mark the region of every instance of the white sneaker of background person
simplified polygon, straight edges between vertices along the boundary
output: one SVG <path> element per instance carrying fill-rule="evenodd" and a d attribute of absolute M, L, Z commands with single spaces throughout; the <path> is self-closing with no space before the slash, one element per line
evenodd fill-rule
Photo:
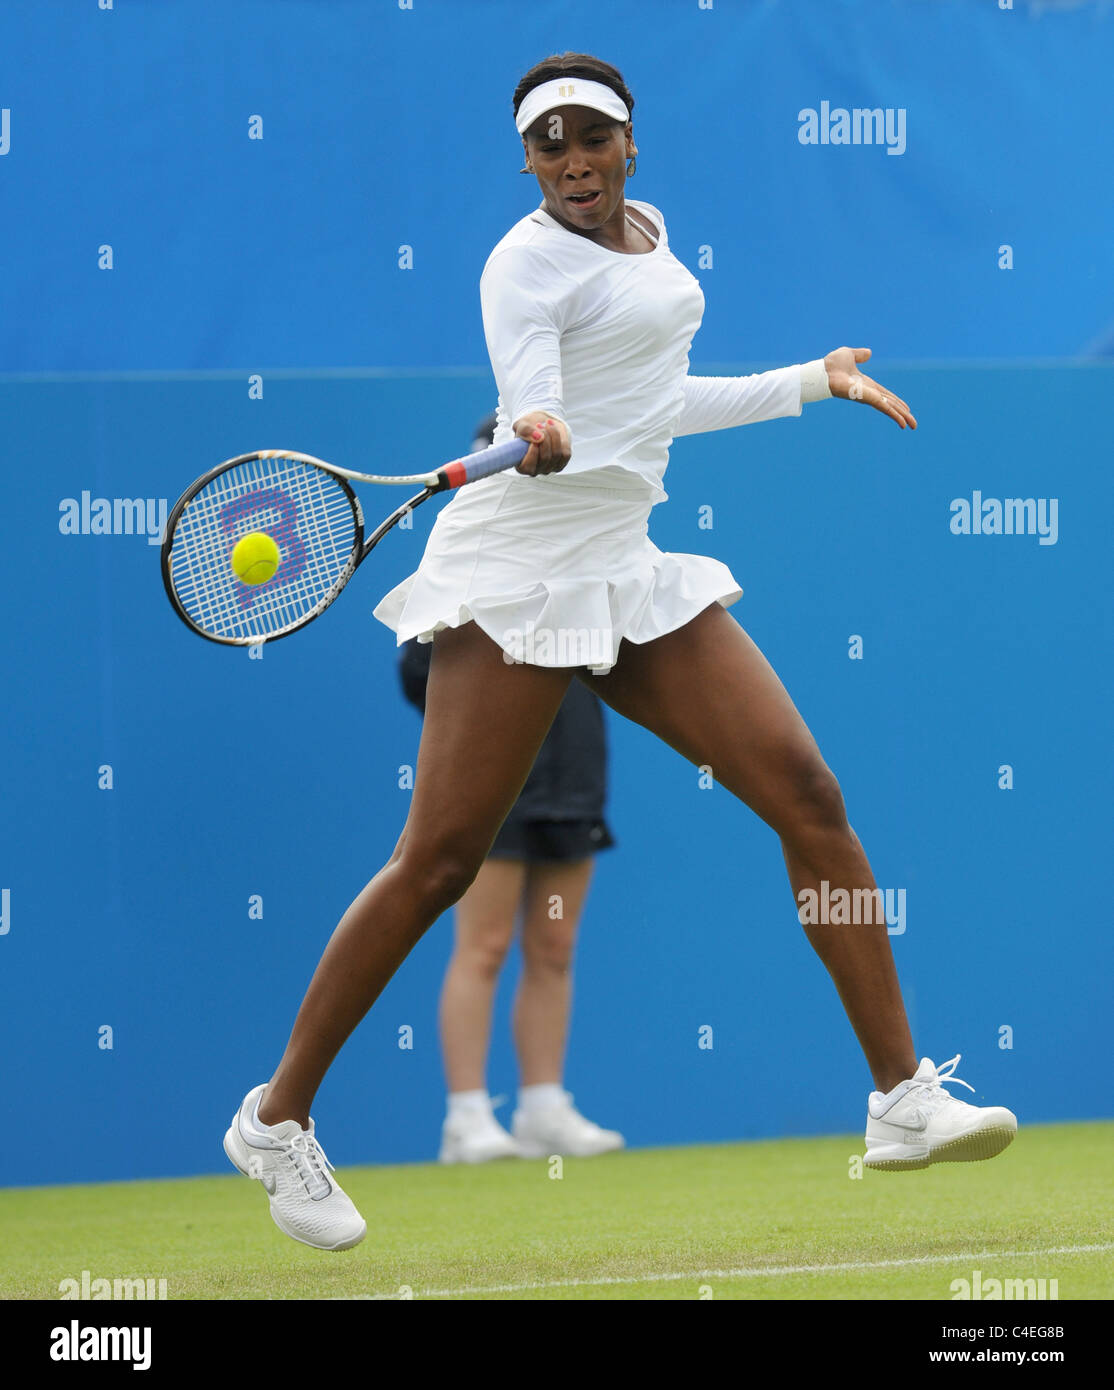
<path fill-rule="evenodd" d="M 493 1101 L 486 1091 L 482 1090 L 451 1093 L 443 1126 L 439 1161 L 444 1164 L 463 1163 L 476 1164 L 499 1159 L 519 1156 L 518 1146 L 512 1137 L 495 1118 L 494 1109 L 505 1097 Z"/>
<path fill-rule="evenodd" d="M 914 1076 L 885 1095 L 876 1091 L 869 1096 L 864 1166 L 888 1170 L 919 1169 L 940 1162 L 978 1161 L 994 1157 L 1009 1145 L 1018 1130 L 1015 1114 L 1002 1107 L 976 1107 L 949 1094 L 943 1084 L 959 1084 L 974 1089 L 954 1075 L 960 1054 L 938 1069 L 930 1059 L 923 1058 Z"/>
<path fill-rule="evenodd" d="M 329 1172 L 335 1171 L 315 1137 L 313 1118 L 307 1131 L 292 1119 L 270 1127 L 258 1120 L 258 1109 L 265 1086 L 261 1084 L 247 1094 L 224 1139 L 224 1150 L 235 1167 L 246 1176 L 259 1180 L 269 1196 L 271 1216 L 278 1228 L 296 1240 L 321 1250 L 345 1250 L 359 1243 L 366 1233 L 366 1222 Z"/>
<path fill-rule="evenodd" d="M 520 1087 L 518 1106 L 512 1120 L 512 1131 L 522 1157 L 548 1157 L 553 1155 L 587 1157 L 622 1149 L 625 1143 L 623 1136 L 616 1131 L 604 1130 L 581 1115 L 573 1106 L 573 1097 L 557 1084 Z"/>

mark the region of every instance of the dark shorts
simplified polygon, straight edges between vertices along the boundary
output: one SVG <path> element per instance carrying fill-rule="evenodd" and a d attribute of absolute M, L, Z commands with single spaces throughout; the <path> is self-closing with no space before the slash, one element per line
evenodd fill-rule
<path fill-rule="evenodd" d="M 590 857 L 600 850 L 613 847 L 614 841 L 604 819 L 594 819 L 563 821 L 547 820 L 528 821 L 516 819 L 512 814 L 501 828 L 489 853 L 489 857 L 525 860 L 529 862 L 577 861 Z"/>

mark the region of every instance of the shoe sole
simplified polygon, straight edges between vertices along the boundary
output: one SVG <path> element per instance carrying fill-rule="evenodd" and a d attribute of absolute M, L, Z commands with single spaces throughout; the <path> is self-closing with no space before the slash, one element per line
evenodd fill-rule
<path fill-rule="evenodd" d="M 602 1156 L 608 1153 L 623 1151 L 624 1145 L 611 1145 L 605 1148 L 595 1148 L 578 1151 L 570 1149 L 561 1149 L 546 1147 L 535 1144 L 519 1141 L 520 1157 L 525 1158 L 547 1158 L 557 1156 L 564 1157 L 585 1158 Z"/>
<path fill-rule="evenodd" d="M 324 1251 L 340 1251 L 349 1249 L 360 1243 L 366 1235 L 366 1222 L 364 1222 L 358 1234 L 351 1238 L 333 1245 L 325 1245 L 307 1240 L 304 1236 L 288 1228 L 280 1218 L 267 1193 L 271 1218 L 280 1231 L 290 1238 L 311 1248 Z M 223 1146 L 226 1155 L 237 1170 L 252 1181 L 257 1181 L 248 1170 L 244 1168 L 234 1150 L 235 1136 L 235 1121 L 224 1137 Z"/>
<path fill-rule="evenodd" d="M 438 1163 L 445 1165 L 476 1165 L 491 1162 L 498 1162 L 522 1156 L 516 1152 L 502 1152 L 475 1157 L 468 1157 L 457 1154 L 451 1151 L 442 1150 L 438 1157 Z"/>
<path fill-rule="evenodd" d="M 983 1161 L 997 1156 L 1012 1142 L 1016 1135 L 1015 1129 L 998 1126 L 984 1129 L 942 1144 L 927 1155 L 909 1159 L 864 1157 L 864 1166 L 881 1171 L 909 1171 L 923 1169 L 937 1163 Z"/>
<path fill-rule="evenodd" d="M 522 1154 L 486 1154 L 481 1158 L 459 1158 L 455 1155 L 449 1154 L 437 1154 L 437 1163 L 443 1163 L 450 1168 L 461 1163 L 469 1168 L 475 1168 L 482 1163 L 503 1163 L 509 1158 L 522 1158 Z"/>

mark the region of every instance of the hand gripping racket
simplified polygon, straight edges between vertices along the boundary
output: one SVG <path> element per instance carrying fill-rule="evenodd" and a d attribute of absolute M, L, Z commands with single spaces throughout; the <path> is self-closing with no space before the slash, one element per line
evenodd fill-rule
<path fill-rule="evenodd" d="M 203 475 L 181 496 L 170 513 L 161 550 L 162 579 L 175 612 L 192 631 L 213 642 L 246 646 L 279 639 L 309 624 L 332 604 L 379 541 L 409 512 L 434 495 L 516 466 L 529 450 L 526 440 L 515 439 L 456 460 L 427 475 L 385 476 L 354 472 L 296 452 L 268 450 L 236 456 Z M 389 515 L 365 541 L 362 506 L 349 484 L 349 479 L 372 484 L 420 485 L 423 489 Z M 280 561 L 272 577 L 262 584 L 245 584 L 232 568 L 232 552 L 240 538 L 259 531 L 274 539 Z"/>

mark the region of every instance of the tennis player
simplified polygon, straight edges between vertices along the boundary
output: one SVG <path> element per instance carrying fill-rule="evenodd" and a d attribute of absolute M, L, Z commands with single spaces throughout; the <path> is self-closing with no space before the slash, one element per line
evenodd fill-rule
<path fill-rule="evenodd" d="M 572 678 L 582 679 L 619 713 L 646 727 L 730 790 L 778 833 L 798 916 L 837 989 L 875 1082 L 867 1102 L 866 1165 L 897 1170 L 992 1157 L 1012 1141 L 1018 1122 L 1006 1108 L 971 1106 L 950 1094 L 958 1057 L 939 1067 L 914 1051 L 884 919 L 856 926 L 813 920 L 800 907 L 808 894 L 872 893 L 876 885 L 865 853 L 848 820 L 840 788 L 788 694 L 755 644 L 726 610 L 742 593 L 727 567 L 712 558 L 659 552 L 646 535 L 651 508 L 666 499 L 662 482 L 673 437 L 800 414 L 804 404 L 835 396 L 870 407 L 904 430 L 917 427 L 907 402 L 860 371 L 871 351 L 842 347 L 812 361 L 738 379 L 688 376 L 688 353 L 705 305 L 699 284 L 670 251 L 662 213 L 625 193 L 635 165 L 631 94 L 617 69 L 589 55 L 567 53 L 538 63 L 520 82 L 512 100 L 517 129 L 543 201 L 512 227 L 489 255 L 480 283 L 484 329 L 499 396 L 497 443 L 518 436 L 532 445 L 517 470 L 467 486 L 439 513 L 418 570 L 383 598 L 375 613 L 399 638 L 434 642 L 427 705 L 409 816 L 392 856 L 347 910 L 323 953 L 274 1076 L 247 1094 L 224 1141 L 233 1164 L 265 1184 L 274 1221 L 292 1237 L 323 1249 L 344 1249 L 362 1240 L 366 1225 L 331 1173 L 310 1117 L 311 1102 L 333 1058 L 426 929 L 471 884 L 525 779 Z"/>

